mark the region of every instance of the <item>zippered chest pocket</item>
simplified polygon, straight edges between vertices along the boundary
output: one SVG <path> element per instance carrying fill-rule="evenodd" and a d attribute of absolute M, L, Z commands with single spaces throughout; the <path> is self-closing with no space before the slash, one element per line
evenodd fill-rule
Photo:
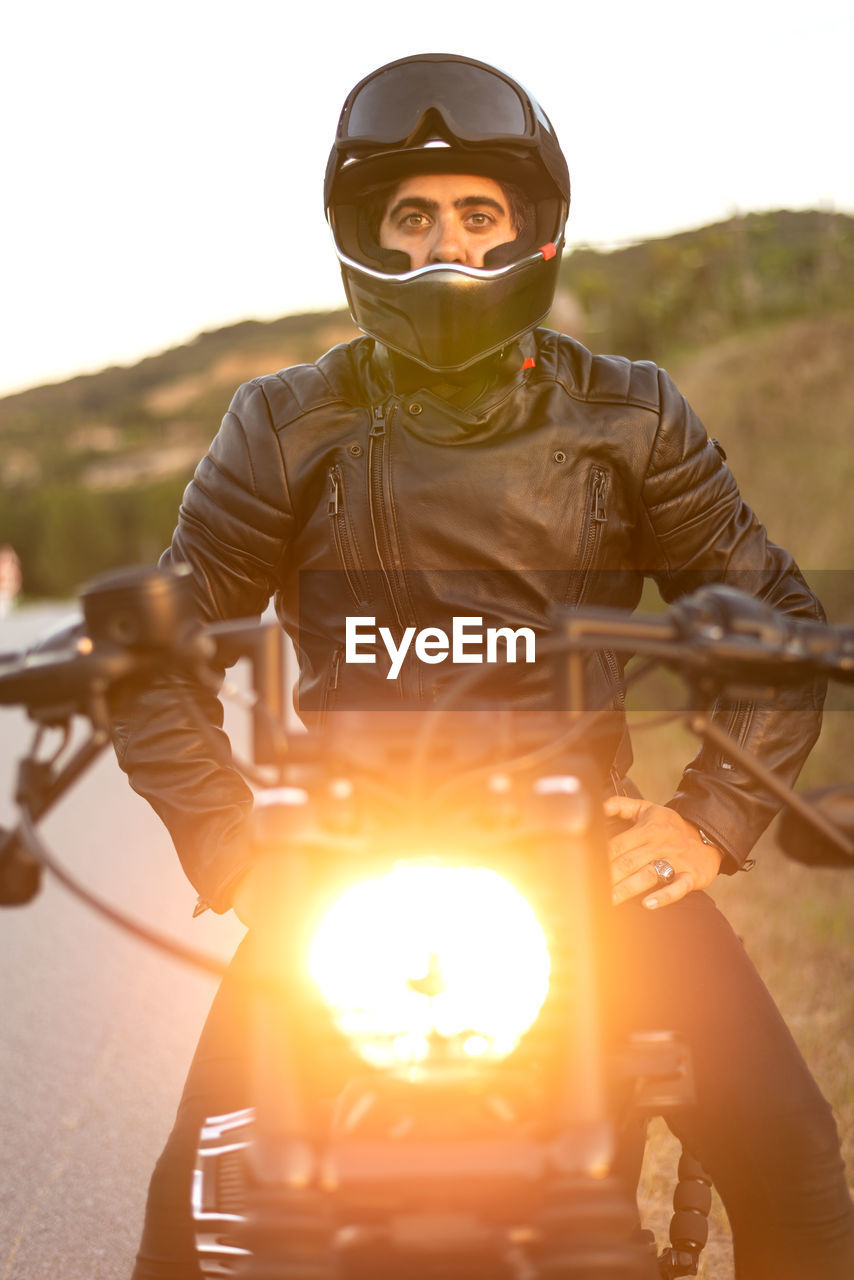
<path fill-rule="evenodd" d="M 591 470 L 585 494 L 581 534 L 577 546 L 577 562 L 570 566 L 570 578 L 564 602 L 567 607 L 574 608 L 580 604 L 588 589 L 591 570 L 595 567 L 598 550 L 608 521 L 607 499 L 608 474 L 602 467 L 594 466 Z"/>
<path fill-rule="evenodd" d="M 330 466 L 328 474 L 329 493 L 327 509 L 331 525 L 336 553 L 349 591 L 358 606 L 368 605 L 372 598 L 369 582 L 360 559 L 357 545 L 349 519 L 343 476 L 340 465 Z"/>

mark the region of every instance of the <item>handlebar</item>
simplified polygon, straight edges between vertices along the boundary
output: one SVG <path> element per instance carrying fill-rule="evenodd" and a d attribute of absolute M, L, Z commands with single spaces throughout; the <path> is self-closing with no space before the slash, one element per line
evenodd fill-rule
<path fill-rule="evenodd" d="M 22 654 L 0 654 L 0 705 L 19 705 L 40 723 L 64 723 L 74 714 L 86 715 L 100 731 L 110 728 L 105 698 L 111 688 L 129 679 L 142 684 L 158 676 L 186 676 L 208 686 L 219 687 L 218 672 L 242 658 L 250 660 L 257 708 L 253 718 L 253 756 L 257 763 L 272 763 L 279 757 L 278 727 L 284 722 L 283 639 L 280 627 L 247 619 L 200 626 L 193 616 L 188 569 L 180 568 L 167 572 L 149 568 L 119 570 L 94 579 L 81 593 L 84 621 Z"/>
<path fill-rule="evenodd" d="M 0 833 L 0 863 L 5 869 L 0 902 L 26 901 L 36 892 L 38 865 L 49 866 L 72 888 L 67 876 L 37 844 L 33 824 L 84 770 L 107 741 L 110 724 L 108 694 L 128 679 L 143 684 L 160 676 L 193 681 L 218 689 L 222 669 L 247 656 L 252 664 L 255 763 L 279 765 L 292 740 L 284 731 L 283 634 L 278 624 L 244 620 L 201 626 L 193 614 L 189 570 L 123 569 L 94 579 L 81 593 L 84 623 L 22 654 L 0 655 L 0 705 L 22 705 L 39 726 L 67 727 L 74 714 L 86 715 L 93 728 L 92 738 L 61 770 L 32 756 L 24 762 L 17 796 L 23 817 L 17 832 Z M 835 627 L 782 614 L 759 599 L 715 582 L 673 603 L 662 615 L 631 615 L 620 609 L 582 607 L 557 616 L 547 652 L 564 659 L 570 707 L 582 708 L 582 666 L 584 655 L 603 648 L 646 658 L 676 670 L 706 697 L 739 685 L 778 686 L 819 676 L 854 684 L 854 627 Z M 854 860 L 850 826 L 847 835 L 757 763 L 738 748 L 743 764 L 826 839 L 834 859 Z M 703 737 L 722 732 L 705 717 L 694 717 L 690 726 Z M 468 671 L 459 680 L 462 689 L 473 673 Z M 315 743 L 305 759 L 314 758 Z M 95 903 L 108 916 L 111 909 Z"/>
<path fill-rule="evenodd" d="M 247 655 L 252 662 L 254 690 L 267 716 L 256 720 L 256 758 L 270 761 L 269 720 L 281 720 L 285 700 L 281 676 L 281 630 L 277 624 L 243 620 L 202 627 L 193 619 L 187 570 L 129 569 L 95 578 L 81 593 L 86 633 L 69 636 L 63 647 L 0 657 L 0 705 L 20 705 L 41 721 L 76 711 L 86 714 L 113 685 L 132 678 L 144 681 L 156 674 L 188 674 L 210 681 L 212 671 Z M 722 584 L 711 584 L 673 603 L 663 615 L 630 615 L 619 609 L 583 607 L 558 615 L 550 651 L 571 654 L 606 648 L 649 658 L 681 671 L 689 679 L 712 681 L 718 689 L 729 683 L 780 685 L 822 674 L 842 683 L 854 683 L 854 627 L 838 627 L 782 614 L 762 601 Z"/>
<path fill-rule="evenodd" d="M 854 627 L 835 627 L 814 620 L 785 615 L 760 600 L 723 584 L 712 584 L 674 602 L 661 617 L 627 615 L 618 609 L 581 609 L 563 614 L 561 636 L 567 651 L 608 648 L 654 659 L 688 674 L 712 676 L 717 684 L 734 682 L 778 685 L 822 674 L 844 683 L 854 683 Z"/>

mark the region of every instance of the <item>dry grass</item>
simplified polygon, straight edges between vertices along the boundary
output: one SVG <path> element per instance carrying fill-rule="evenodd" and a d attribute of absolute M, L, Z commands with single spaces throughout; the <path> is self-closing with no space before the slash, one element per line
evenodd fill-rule
<path fill-rule="evenodd" d="M 670 371 L 712 435 L 720 438 L 745 498 L 768 527 L 773 539 L 792 551 L 810 578 L 817 571 L 851 569 L 852 545 L 843 513 L 848 510 L 854 477 L 854 455 L 850 444 L 854 427 L 854 364 L 850 358 L 854 336 L 854 310 L 770 324 L 763 330 L 731 337 L 667 362 Z M 816 583 L 821 596 L 828 586 Z"/>

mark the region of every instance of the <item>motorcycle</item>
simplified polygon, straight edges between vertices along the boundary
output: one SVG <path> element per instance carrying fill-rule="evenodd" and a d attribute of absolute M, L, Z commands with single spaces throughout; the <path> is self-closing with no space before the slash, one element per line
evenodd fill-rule
<path fill-rule="evenodd" d="M 245 769 L 258 788 L 257 837 L 269 914 L 257 930 L 246 995 L 252 1011 L 252 1108 L 207 1119 L 199 1138 L 192 1199 L 199 1267 L 206 1276 L 266 1280 L 380 1277 L 645 1280 L 694 1274 L 707 1231 L 710 1180 L 689 1156 L 682 1157 L 670 1246 L 656 1259 L 654 1242 L 640 1229 L 625 1170 L 626 1132 L 640 1132 L 644 1116 L 691 1103 L 690 1053 L 665 1027 L 616 1045 L 609 1025 L 603 975 L 611 911 L 600 784 L 583 746 L 599 712 L 583 706 L 584 654 L 612 648 L 671 665 L 691 678 L 694 732 L 712 737 L 722 732 L 703 708 L 730 685 L 778 683 L 819 671 L 852 680 L 853 635 L 788 619 L 724 588 L 708 588 L 652 620 L 605 610 L 577 610 L 560 620 L 552 643 L 556 678 L 570 710 L 523 730 L 504 713 L 453 713 L 477 675 L 468 672 L 446 701 L 415 725 L 395 714 L 376 732 L 375 717 L 346 717 L 323 737 L 283 732 L 280 629 L 239 623 L 198 630 L 192 623 L 181 578 L 142 570 L 99 580 L 83 593 L 84 625 L 77 634 L 29 655 L 0 657 L 0 702 L 24 705 L 38 728 L 18 778 L 19 827 L 0 839 L 0 894 L 5 902 L 32 897 L 44 866 L 80 890 L 39 838 L 37 822 L 110 739 L 110 692 L 128 680 L 171 679 L 183 699 L 194 680 L 213 686 L 218 668 L 248 654 L 253 674 L 254 759 Z M 818 824 L 835 848 L 852 857 L 850 840 L 789 792 L 786 802 Z M 219 967 L 146 931 L 144 937 L 203 967 Z M 84 745 L 72 743 L 68 724 L 80 715 L 93 727 Z M 45 736 L 58 728 L 68 751 L 41 755 Z M 742 753 L 766 786 L 781 785 Z"/>

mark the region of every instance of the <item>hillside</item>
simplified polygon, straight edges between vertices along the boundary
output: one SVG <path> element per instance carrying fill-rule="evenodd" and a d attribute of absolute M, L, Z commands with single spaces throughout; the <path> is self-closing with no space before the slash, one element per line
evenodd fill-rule
<path fill-rule="evenodd" d="M 725 446 L 730 464 L 748 500 L 756 507 L 776 541 L 794 549 L 805 570 L 820 571 L 850 569 L 854 564 L 854 546 L 842 514 L 851 502 L 854 485 L 854 309 L 825 315 L 793 319 L 720 340 L 696 352 L 679 355 L 669 362 L 669 369 L 710 430 Z"/>
<path fill-rule="evenodd" d="M 779 212 L 740 216 L 723 223 L 635 245 L 610 254 L 580 248 L 563 262 L 562 281 L 580 301 L 588 345 L 598 351 L 617 351 L 633 358 L 661 359 L 662 353 L 695 348 L 772 321 L 827 313 L 854 305 L 854 219 L 844 215 L 813 211 Z"/>
<path fill-rule="evenodd" d="M 848 356 L 854 335 L 854 219 L 837 214 L 780 212 L 747 217 L 608 253 L 582 248 L 565 257 L 552 323 L 599 350 L 652 359 L 669 367 L 714 434 L 723 440 L 743 487 L 778 539 L 797 548 L 802 564 L 843 568 L 852 558 L 835 512 L 844 499 L 854 457 L 847 445 L 854 422 L 854 369 Z M 5 497 L 0 512 L 0 539 L 16 546 L 24 564 L 26 592 L 32 596 L 66 595 L 92 574 L 113 565 L 154 559 L 171 532 L 180 495 L 239 382 L 273 368 L 310 359 L 356 332 L 348 316 L 344 312 L 286 317 L 272 323 L 248 322 L 218 330 L 128 368 L 115 368 L 0 399 L 0 479 Z"/>

